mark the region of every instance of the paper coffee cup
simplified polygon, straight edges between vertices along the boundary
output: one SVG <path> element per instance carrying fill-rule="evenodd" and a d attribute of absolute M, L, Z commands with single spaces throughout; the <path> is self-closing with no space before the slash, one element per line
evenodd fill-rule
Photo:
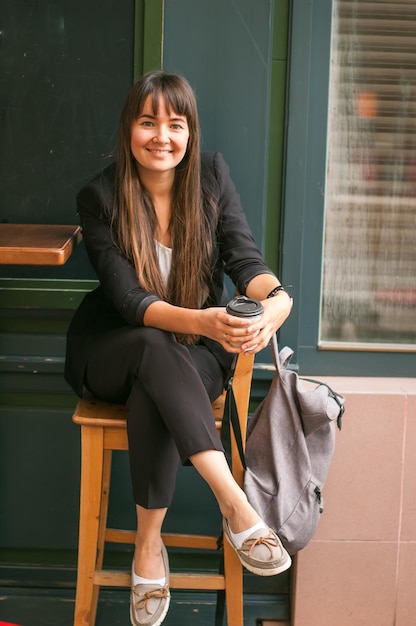
<path fill-rule="evenodd" d="M 230 301 L 226 306 L 226 310 L 229 314 L 237 317 L 249 319 L 253 322 L 257 322 L 261 319 L 264 310 L 262 304 L 258 300 L 250 298 L 246 296 L 237 296 Z M 240 344 L 230 342 L 230 346 L 239 347 Z"/>
<path fill-rule="evenodd" d="M 263 307 L 261 303 L 257 300 L 250 298 L 246 296 L 238 296 L 234 298 L 227 304 L 226 309 L 227 312 L 232 315 L 243 318 L 250 318 L 254 322 L 258 321 L 261 319 L 263 312 Z"/>

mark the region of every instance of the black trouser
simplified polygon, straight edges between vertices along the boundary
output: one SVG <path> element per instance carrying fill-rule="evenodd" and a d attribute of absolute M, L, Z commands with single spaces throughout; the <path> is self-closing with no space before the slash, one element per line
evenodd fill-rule
<path fill-rule="evenodd" d="M 127 326 L 104 333 L 95 343 L 87 365 L 86 385 L 91 392 L 101 399 L 116 402 L 126 402 L 128 409 L 127 420 L 130 466 L 135 503 L 147 508 L 161 508 L 169 506 L 172 501 L 179 462 L 186 463 L 191 455 L 209 449 L 222 450 L 222 445 L 217 433 L 210 403 L 222 392 L 224 374 L 217 360 L 206 347 L 201 345 L 186 347 L 178 343 L 173 334 L 152 328 Z"/>

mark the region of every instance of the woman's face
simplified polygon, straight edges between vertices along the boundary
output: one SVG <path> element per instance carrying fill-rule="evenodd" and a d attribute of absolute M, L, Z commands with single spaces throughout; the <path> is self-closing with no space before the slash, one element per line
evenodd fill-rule
<path fill-rule="evenodd" d="M 189 130 L 186 117 L 177 114 L 172 110 L 168 114 L 163 97 L 159 99 L 157 116 L 153 113 L 152 96 L 148 95 L 141 113 L 132 125 L 131 138 L 131 151 L 138 165 L 139 172 L 166 172 L 174 169 L 182 160 L 186 152 L 189 136 Z"/>

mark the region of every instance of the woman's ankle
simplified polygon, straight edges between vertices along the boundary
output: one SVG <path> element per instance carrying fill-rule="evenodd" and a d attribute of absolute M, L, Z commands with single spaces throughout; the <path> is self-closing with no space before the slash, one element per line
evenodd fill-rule
<path fill-rule="evenodd" d="M 242 502 L 228 507 L 225 511 L 222 511 L 223 516 L 227 519 L 230 529 L 235 533 L 239 533 L 244 531 L 258 523 L 261 519 L 260 517 L 245 498 Z"/>
<path fill-rule="evenodd" d="M 134 570 L 136 574 L 145 578 L 155 579 L 164 576 L 164 567 L 162 555 L 162 541 L 161 539 L 157 542 L 145 543 L 137 542 L 135 547 L 134 558 Z"/>

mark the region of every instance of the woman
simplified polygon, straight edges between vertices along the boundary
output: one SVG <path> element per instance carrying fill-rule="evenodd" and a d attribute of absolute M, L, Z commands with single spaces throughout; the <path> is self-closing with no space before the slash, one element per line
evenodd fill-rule
<path fill-rule="evenodd" d="M 132 570 L 131 621 L 134 626 L 161 624 L 168 610 L 170 598 L 167 554 L 161 539 L 162 524 L 173 496 L 178 462 L 192 464 L 212 489 L 224 519 L 224 534 L 247 569 L 260 575 L 274 575 L 290 568 L 291 561 L 276 535 L 264 524 L 232 477 L 212 417 L 211 402 L 222 392 L 225 376 L 236 353 L 259 353 L 288 316 L 292 301 L 266 264 L 254 242 L 224 161 L 219 153 L 200 153 L 200 134 L 195 95 L 185 78 L 160 72 L 146 74 L 129 92 L 120 120 L 117 159 L 77 195 L 77 202 L 87 251 L 101 285 L 85 297 L 68 330 L 66 379 L 80 396 L 85 388 L 100 399 L 127 403 L 130 469 L 137 512 L 137 532 Z M 224 285 L 224 270 L 240 292 L 263 302 L 264 314 L 257 323 L 229 315 L 224 308 L 228 299 Z"/>

